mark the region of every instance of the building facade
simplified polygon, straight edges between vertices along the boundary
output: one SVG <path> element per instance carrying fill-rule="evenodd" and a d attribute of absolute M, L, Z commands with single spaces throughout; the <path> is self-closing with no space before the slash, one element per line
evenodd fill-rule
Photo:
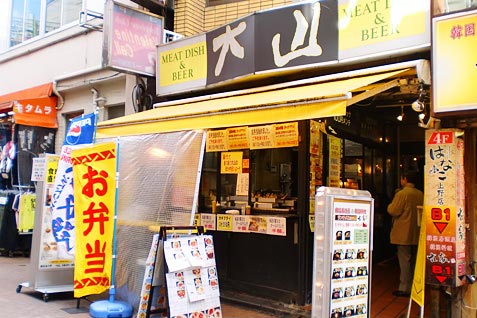
<path fill-rule="evenodd" d="M 369 39 L 369 49 L 356 58 L 353 40 L 349 38 L 347 50 L 349 55 L 336 65 L 315 65 L 274 73 L 274 76 L 244 77 L 244 81 L 230 81 L 174 94 L 161 94 L 156 91 L 160 77 L 109 64 L 105 56 L 106 38 L 110 8 L 106 5 L 91 6 L 91 1 L 48 1 L 10 0 L 1 11 L 0 27 L 5 31 L 0 36 L 0 71 L 7 79 L 0 88 L 0 101 L 7 118 L 14 118 L 12 102 L 23 99 L 12 94 L 51 83 L 51 96 L 57 96 L 56 113 L 57 126 L 54 150 L 59 153 L 69 118 L 98 110 L 99 122 L 152 109 L 154 104 L 192 98 L 242 89 L 251 89 L 282 84 L 284 88 L 289 82 L 347 72 L 421 59 L 430 60 L 430 36 L 428 43 L 408 51 L 391 50 L 384 55 L 374 54 L 374 50 L 385 42 L 382 38 L 390 33 L 382 25 L 360 34 L 362 39 Z M 424 128 L 439 128 L 434 122 L 439 122 L 441 128 L 462 128 L 465 132 L 465 185 L 475 184 L 475 132 L 472 107 L 463 112 L 456 111 L 428 113 L 425 122 L 414 121 L 400 124 L 392 121 L 398 115 L 413 116 L 409 106 L 419 95 L 421 77 L 413 75 L 407 85 L 400 85 L 399 93 L 384 96 L 385 89 L 366 98 L 377 97 L 376 107 L 369 111 L 352 111 L 342 116 L 336 116 L 330 128 L 336 131 L 343 144 L 349 146 L 343 157 L 342 181 L 376 193 L 376 203 L 380 205 L 375 216 L 375 242 L 386 241 L 389 224 L 384 209 L 398 183 L 399 165 L 424 172 Z M 189 0 L 169 2 L 139 0 L 117 2 L 130 8 L 142 10 L 163 18 L 163 26 L 178 37 L 192 38 L 199 35 L 216 33 L 224 26 L 256 13 L 292 4 L 299 1 L 223 1 Z M 307 205 L 310 195 L 302 196 L 310 190 L 309 189 L 289 188 L 290 195 L 301 193 L 299 218 L 286 225 L 290 233 L 297 230 L 298 244 L 293 236 L 283 245 L 277 241 L 270 246 L 263 242 L 263 248 L 284 248 L 295 258 L 282 266 L 296 274 L 285 289 L 274 294 L 279 301 L 304 306 L 310 303 L 312 254 L 308 215 L 311 209 Z M 258 284 L 254 272 L 259 266 L 272 266 L 268 260 L 250 261 L 239 268 L 241 251 L 228 251 L 224 246 L 232 244 L 252 246 L 257 242 L 247 237 L 230 240 L 225 233 L 216 233 L 220 249 L 230 259 L 220 264 L 224 283 L 238 293 L 247 291 L 263 298 L 269 290 L 278 290 L 275 280 L 284 273 L 279 270 L 273 271 Z M 474 234 L 475 203 L 466 201 L 466 258 L 472 269 L 465 273 L 473 276 L 475 251 Z M 473 1 L 422 1 L 438 18 L 454 12 L 472 10 Z M 453 293 L 464 297 L 467 307 L 455 301 L 452 311 L 466 317 L 473 307 L 471 296 L 474 286 L 465 284 Z M 377 9 L 369 1 L 361 1 L 349 17 L 356 18 Z M 268 172 L 262 178 L 274 178 L 274 170 L 286 171 L 287 165 L 277 167 L 271 164 L 261 169 Z M 388 257 L 389 245 L 375 245 L 375 258 Z M 379 148 L 372 137 L 377 132 L 381 138 L 389 137 L 393 141 Z M 299 132 L 311 130 L 308 123 L 300 122 Z M 296 161 L 293 149 L 284 160 Z M 467 186 L 467 197 L 473 197 L 473 187 Z M 209 213 L 205 197 L 201 212 Z M 310 172 L 310 167 L 299 167 L 300 173 Z M 425 81 L 428 97 L 430 96 L 430 81 Z M 315 177 L 325 183 L 315 185 L 326 185 L 326 178 Z M 382 127 L 376 123 L 381 121 L 390 123 Z M 210 177 L 209 184 L 221 178 Z M 240 271 L 253 276 L 241 277 Z M 24 95 L 24 99 L 41 96 Z M 224 124 L 213 129 L 229 127 Z M 260 253 L 254 253 L 254 257 L 260 258 Z M 217 169 L 214 163 L 210 168 Z"/>

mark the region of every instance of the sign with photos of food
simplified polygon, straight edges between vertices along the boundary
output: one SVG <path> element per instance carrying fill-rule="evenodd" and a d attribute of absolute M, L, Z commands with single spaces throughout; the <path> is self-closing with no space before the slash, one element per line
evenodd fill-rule
<path fill-rule="evenodd" d="M 276 216 L 265 216 L 221 214 L 200 213 L 201 220 L 201 224 L 205 229 L 209 230 L 226 231 L 233 232 L 252 233 L 250 232 L 270 235 L 285 236 L 287 235 L 287 231 L 286 227 L 287 221 L 286 217 Z"/>
<path fill-rule="evenodd" d="M 334 313 L 341 313 L 343 317 L 352 316 L 363 317 L 369 311 L 367 295 L 369 288 L 369 264 L 370 223 L 371 204 L 367 201 L 341 199 L 335 198 L 333 205 L 332 272 L 330 292 L 331 290 L 331 302 L 330 306 L 332 318 Z"/>
<path fill-rule="evenodd" d="M 213 237 L 209 235 L 199 235 L 195 236 L 188 236 L 168 239 L 164 241 L 164 256 L 169 270 L 166 274 L 167 292 L 170 317 L 222 317 L 217 269 L 215 262 L 215 254 L 214 250 Z M 176 266 L 179 258 L 181 267 Z"/>

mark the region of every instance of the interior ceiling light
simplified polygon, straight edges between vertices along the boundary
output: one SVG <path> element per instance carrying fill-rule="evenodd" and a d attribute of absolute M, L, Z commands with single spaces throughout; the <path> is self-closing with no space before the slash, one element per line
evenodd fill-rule
<path fill-rule="evenodd" d="M 396 117 L 397 120 L 401 122 L 403 120 L 404 116 L 404 109 L 402 105 L 401 108 L 401 114 Z"/>
<path fill-rule="evenodd" d="M 422 84 L 419 84 L 419 94 L 418 99 L 411 104 L 413 110 L 417 112 L 423 112 L 425 109 L 426 92 L 426 91 L 424 88 L 424 84 L 420 83 Z"/>
<path fill-rule="evenodd" d="M 424 102 L 418 99 L 412 103 L 412 109 L 417 112 L 421 112 L 424 111 L 425 107 L 425 106 Z"/>

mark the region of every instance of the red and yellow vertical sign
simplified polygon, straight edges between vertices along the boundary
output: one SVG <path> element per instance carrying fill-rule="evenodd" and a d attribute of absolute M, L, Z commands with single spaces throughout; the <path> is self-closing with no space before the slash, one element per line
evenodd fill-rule
<path fill-rule="evenodd" d="M 463 283 L 458 277 L 465 274 L 465 220 L 464 205 L 465 195 L 463 162 L 464 146 L 463 139 L 459 137 L 463 135 L 462 131 L 455 129 L 448 129 L 444 130 L 427 130 L 426 134 L 425 183 L 426 187 L 424 205 L 424 210 L 426 217 L 426 283 L 437 284 L 445 286 L 459 286 Z"/>
<path fill-rule="evenodd" d="M 112 259 L 112 250 L 114 226 L 116 183 L 116 144 L 112 142 L 72 151 L 72 160 L 74 179 L 75 220 L 76 228 L 76 246 L 74 280 L 74 297 L 82 297 L 88 295 L 101 293 L 108 289 L 111 281 Z"/>

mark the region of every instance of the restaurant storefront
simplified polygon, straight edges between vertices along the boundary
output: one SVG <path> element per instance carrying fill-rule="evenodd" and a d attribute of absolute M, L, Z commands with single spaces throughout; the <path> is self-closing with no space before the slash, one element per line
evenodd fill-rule
<path fill-rule="evenodd" d="M 311 303 L 312 282 L 314 211 L 314 193 L 321 186 L 369 190 L 377 204 L 374 217 L 375 253 L 377 259 L 388 257 L 386 203 L 392 198 L 401 161 L 399 123 L 395 120 L 396 115 L 412 114 L 407 106 L 417 97 L 419 84 L 429 85 L 429 3 L 409 13 L 402 21 L 398 33 L 385 32 L 393 11 L 403 8 L 375 7 L 374 15 L 383 25 L 372 25 L 346 2 L 321 1 L 303 3 L 272 10 L 258 12 L 205 34 L 173 42 L 158 48 L 157 94 L 170 100 L 153 105 L 155 109 L 99 123 L 97 135 L 99 139 L 140 135 L 168 134 L 179 131 L 203 131 L 205 138 L 199 184 L 192 207 L 195 222 L 204 226 L 214 237 L 222 295 L 245 299 L 245 295 L 301 306 Z M 423 135 L 423 129 L 413 122 L 413 130 Z M 412 159 L 406 165 L 411 169 L 419 169 Z M 192 169 L 190 173 L 192 179 L 198 172 Z M 366 282 L 373 273 L 367 271 Z M 415 153 L 403 153 L 411 158 Z M 370 258 L 373 251 L 365 251 Z"/>

